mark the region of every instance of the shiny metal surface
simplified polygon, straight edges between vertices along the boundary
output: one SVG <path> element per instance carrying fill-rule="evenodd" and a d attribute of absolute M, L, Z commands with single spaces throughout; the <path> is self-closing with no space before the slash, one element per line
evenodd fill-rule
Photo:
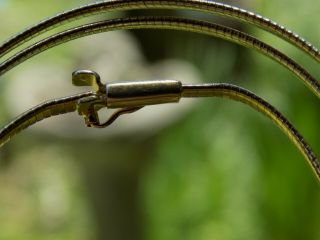
<path fill-rule="evenodd" d="M 91 86 L 96 93 L 102 92 L 100 93 L 105 93 L 105 86 L 101 81 L 99 74 L 96 73 L 96 72 L 89 70 L 79 70 L 72 73 L 72 84 L 75 86 Z"/>
<path fill-rule="evenodd" d="M 155 80 L 151 81 L 134 81 L 114 83 L 107 84 L 106 88 L 107 102 L 107 108 L 119 108 L 137 106 L 142 106 L 165 103 L 172 103 L 179 102 L 181 97 L 181 93 L 182 85 L 180 81 L 172 80 Z"/>

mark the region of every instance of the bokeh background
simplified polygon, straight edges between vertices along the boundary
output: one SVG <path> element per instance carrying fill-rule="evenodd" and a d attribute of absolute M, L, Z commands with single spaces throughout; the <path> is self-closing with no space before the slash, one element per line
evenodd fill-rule
<path fill-rule="evenodd" d="M 268 119 L 242 104 L 223 99 L 187 100 L 173 106 L 149 107 L 140 112 L 125 116 L 107 129 L 86 129 L 80 116 L 60 116 L 45 121 L 23 132 L 0 150 L 0 239 L 12 240 L 23 239 L 98 239 L 144 239 L 148 240 L 207 239 L 235 240 L 248 239 L 320 239 L 320 195 L 319 186 L 308 165 L 286 136 Z M 52 49 L 33 58 L 0 77 L 0 122 L 2 126 L 23 111 L 46 100 L 84 90 L 70 85 L 71 72 L 77 69 L 91 69 L 100 73 L 104 81 L 167 78 L 173 78 L 186 82 L 228 82 L 250 89 L 270 102 L 289 118 L 305 137 L 319 156 L 320 150 L 320 115 L 319 100 L 287 70 L 265 57 L 255 52 L 225 41 L 196 34 L 168 31 L 138 31 L 106 33 L 77 40 Z M 318 20 L 320 5 L 318 1 L 283 0 L 279 1 L 240 1 L 226 2 L 252 10 L 272 19 L 294 30 L 319 47 L 320 34 Z M 0 42 L 26 27 L 54 14 L 91 1 L 36 1 L 0 0 Z M 191 12 L 183 11 L 174 14 L 201 17 L 246 31 L 281 49 L 302 64 L 316 76 L 320 76 L 320 68 L 311 58 L 275 37 L 251 26 L 224 18 Z M 127 15 L 146 14 L 142 11 L 107 14 L 81 20 L 66 27 L 74 26 L 95 20 Z M 167 11 L 152 11 L 157 14 L 167 14 Z M 61 27 L 49 33 L 61 31 Z"/>

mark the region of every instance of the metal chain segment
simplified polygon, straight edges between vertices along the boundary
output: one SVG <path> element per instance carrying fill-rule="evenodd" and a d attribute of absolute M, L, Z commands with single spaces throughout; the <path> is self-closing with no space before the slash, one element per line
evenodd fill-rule
<path fill-rule="evenodd" d="M 196 20 L 172 17 L 134 17 L 130 18 L 124 18 L 102 21 L 84 25 L 71 29 L 65 31 L 52 36 L 38 42 L 21 51 L 4 62 L 0 64 L 0 76 L 19 64 L 31 57 L 50 48 L 69 41 L 89 35 L 104 32 L 125 29 L 167 29 L 189 31 L 213 36 L 222 38 L 255 50 L 267 56 L 281 64 L 295 74 L 300 79 L 314 92 L 316 96 L 320 97 L 320 83 L 305 69 L 293 60 L 278 50 L 263 42 L 238 30 L 207 22 Z"/>
<path fill-rule="evenodd" d="M 77 105 L 77 101 L 82 98 L 94 95 L 91 91 L 86 93 L 83 93 L 63 98 L 51 100 L 32 108 L 19 116 L 12 121 L 7 125 L 0 129 L 0 147 L 10 140 L 14 136 L 23 130 L 40 121 L 49 117 L 67 113 L 76 111 Z"/>
<path fill-rule="evenodd" d="M 0 58 L 12 50 L 16 47 L 24 43 L 38 35 L 64 23 L 72 21 L 81 18 L 107 12 L 114 11 L 142 9 L 185 9 L 205 12 L 212 14 L 216 14 L 241 20 L 247 23 L 252 24 L 278 36 L 302 50 L 319 62 L 320 62 L 320 51 L 314 46 L 296 33 L 273 21 L 260 15 L 244 9 L 212 1 L 204 0 L 120 0 L 109 0 L 86 5 L 63 12 L 40 22 L 28 28 L 4 42 L 0 47 Z"/>
<path fill-rule="evenodd" d="M 319 180 L 320 180 L 320 164 L 315 154 L 299 132 L 295 128 L 278 110 L 266 101 L 246 89 L 230 84 L 219 84 L 188 85 L 182 85 L 180 96 L 183 97 L 218 97 L 229 98 L 243 103 L 261 112 L 272 120 L 289 138 L 299 150 L 310 165 Z M 0 130 L 0 147 L 10 140 L 14 135 L 33 124 L 51 116 L 77 111 L 76 110 L 81 99 L 96 95 L 92 92 L 88 92 L 68 97 L 54 100 L 46 102 L 33 108 L 21 115 L 6 126 Z M 135 111 L 144 106 L 137 106 Z M 106 92 L 106 103 L 108 100 L 108 96 Z M 127 111 L 125 107 L 123 111 Z"/>
<path fill-rule="evenodd" d="M 288 137 L 295 145 L 303 155 L 310 165 L 317 177 L 320 182 L 320 162 L 311 148 L 299 132 L 288 119 L 285 118 L 276 108 L 266 101 L 253 93 L 243 88 L 234 85 L 228 84 L 202 84 L 200 85 L 185 85 L 182 94 L 183 97 L 218 97 L 227 98 L 244 103 L 248 105 L 262 113 L 272 120 Z"/>

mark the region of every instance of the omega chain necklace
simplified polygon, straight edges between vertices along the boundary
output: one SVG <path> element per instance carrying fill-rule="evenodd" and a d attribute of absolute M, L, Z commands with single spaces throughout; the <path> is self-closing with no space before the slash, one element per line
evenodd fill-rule
<path fill-rule="evenodd" d="M 320 180 L 320 164 L 316 156 L 301 135 L 283 115 L 266 101 L 248 90 L 229 84 L 218 84 L 184 85 L 179 81 L 171 80 L 146 81 L 130 82 L 126 84 L 119 83 L 101 84 L 99 75 L 91 71 L 78 71 L 73 74 L 73 84 L 78 85 L 90 85 L 94 86 L 94 91 L 45 102 L 31 109 L 18 117 L 0 130 L 0 146 L 7 142 L 17 133 L 35 123 L 48 117 L 78 110 L 79 114 L 84 116 L 86 125 L 92 127 L 106 127 L 123 114 L 136 111 L 145 106 L 150 105 L 171 102 L 177 102 L 183 97 L 225 97 L 242 102 L 265 114 L 284 132 L 300 151 L 306 159 Z M 222 38 L 255 50 L 265 55 L 279 63 L 292 72 L 318 97 L 320 97 L 320 82 L 305 69 L 286 55 L 269 45 L 243 32 L 228 27 L 194 19 L 175 17 L 161 17 L 157 16 L 145 17 L 137 17 L 113 19 L 87 24 L 72 28 L 46 38 L 26 47 L 10 57 L 0 62 L 0 76 L 29 58 L 52 47 L 74 39 L 97 33 L 122 29 L 161 29 L 189 31 Z M 92 15 L 111 11 L 143 9 L 185 9 L 215 14 L 238 19 L 257 26 L 274 34 L 289 42 L 320 62 L 320 54 L 318 49 L 295 33 L 273 21 L 259 15 L 243 9 L 211 1 L 195 0 L 170 1 L 158 0 L 110 0 L 86 5 L 58 14 L 31 27 L 9 39 L 0 46 L 0 55 L 2 59 L 20 45 L 45 32 L 61 24 Z M 103 107 L 119 109 L 104 123 L 100 122 L 97 111 Z M 143 94 L 138 90 L 144 88 Z"/>
<path fill-rule="evenodd" d="M 35 123 L 52 116 L 78 111 L 78 113 L 84 117 L 85 122 L 88 127 L 103 128 L 108 126 L 116 120 L 121 115 L 134 112 L 146 106 L 158 104 L 171 103 L 176 103 L 182 98 L 209 97 L 218 97 L 227 98 L 241 102 L 264 114 L 269 118 L 283 131 L 299 150 L 310 165 L 320 181 L 320 166 L 319 161 L 309 145 L 295 127 L 274 107 L 266 101 L 253 93 L 243 88 L 231 84 L 219 83 L 188 85 L 183 84 L 179 81 L 171 80 L 136 81 L 122 82 L 118 82 L 107 84 L 102 84 L 100 80 L 100 76 L 95 72 L 87 70 L 81 70 L 73 73 L 72 78 L 74 86 L 92 86 L 94 91 L 58 99 L 48 101 L 33 108 L 19 116 L 0 130 L 0 147 L 10 140 L 13 136 Z M 101 123 L 98 113 L 99 110 L 106 107 L 110 109 L 117 109 L 106 122 Z"/>

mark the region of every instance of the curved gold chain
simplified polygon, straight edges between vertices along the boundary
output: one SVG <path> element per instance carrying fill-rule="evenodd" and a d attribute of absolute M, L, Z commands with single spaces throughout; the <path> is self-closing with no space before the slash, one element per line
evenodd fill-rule
<path fill-rule="evenodd" d="M 306 70 L 287 56 L 276 49 L 257 39 L 242 32 L 224 26 L 197 20 L 169 17 L 134 17 L 109 20 L 83 25 L 57 34 L 40 41 L 24 49 L 0 64 L 0 76 L 29 58 L 41 52 L 65 42 L 88 35 L 109 31 L 123 29 L 166 29 L 190 31 L 205 34 L 222 38 L 253 49 L 273 59 L 291 71 L 309 87 L 316 95 L 320 98 L 320 83 Z M 320 62 L 320 55 L 319 50 L 293 32 L 270 20 L 254 13 L 235 7 L 210 1 L 196 0 L 169 1 L 165 0 L 113 0 L 86 5 L 57 15 L 33 26 L 22 32 L 0 45 L 0 58 L 16 47 L 50 29 L 65 22 L 74 20 L 78 18 L 109 11 L 141 9 L 185 9 L 201 11 L 236 18 L 255 25 L 277 35 L 301 49 Z M 320 181 L 320 163 L 316 156 L 301 135 L 281 113 L 267 102 L 256 95 L 242 88 L 228 84 L 205 84 L 203 85 L 183 85 L 181 91 L 181 97 L 225 97 L 242 102 L 265 114 L 284 132 L 300 151 L 308 162 Z M 0 130 L 0 147 L 20 131 L 43 119 L 56 115 L 75 111 L 80 101 L 89 97 L 97 98 L 93 92 L 85 93 L 46 102 L 24 113 Z M 115 114 L 114 119 L 123 113 L 135 111 L 144 106 L 137 106 L 133 108 L 124 108 Z"/>
<path fill-rule="evenodd" d="M 281 64 L 291 71 L 309 87 L 313 91 L 316 96 L 320 97 L 320 83 L 305 69 L 293 60 L 276 49 L 261 41 L 255 38 L 237 30 L 223 26 L 215 24 L 197 20 L 172 17 L 134 17 L 130 18 L 123 18 L 103 21 L 84 25 L 71 29 L 65 31 L 42 40 L 32 45 L 21 51 L 7 60 L 0 64 L 0 76 L 19 64 L 41 52 L 58 45 L 72 40 L 78 38 L 92 34 L 123 29 L 141 29 L 145 28 L 152 29 L 163 29 L 180 30 L 200 33 L 222 38 L 233 42 L 253 49 L 267 56 Z"/>
<path fill-rule="evenodd" d="M 183 97 L 216 97 L 229 98 L 236 101 L 239 101 L 261 112 L 268 117 L 283 131 L 299 150 L 310 165 L 319 180 L 320 180 L 320 163 L 313 151 L 295 127 L 274 107 L 266 101 L 253 93 L 243 88 L 229 84 L 220 84 L 215 83 L 211 84 L 191 85 L 182 85 L 180 93 L 177 94 Z M 27 127 L 44 119 L 52 116 L 76 111 L 79 101 L 88 97 L 94 96 L 93 92 L 88 92 L 46 102 L 31 109 L 18 117 L 0 130 L 0 147 L 10 140 L 12 137 Z M 128 108 L 123 110 L 119 112 L 133 112 Z M 137 110 L 143 106 L 139 106 L 131 109 Z M 104 97 L 108 103 L 108 94 Z M 153 86 L 157 86 L 156 80 Z M 117 118 L 120 114 L 115 114 Z M 110 120 L 114 121 L 113 116 Z"/>
<path fill-rule="evenodd" d="M 40 121 L 49 117 L 67 113 L 76 111 L 77 105 L 77 101 L 82 98 L 91 96 L 94 93 L 90 92 L 84 93 L 57 99 L 45 102 L 25 112 L 16 118 L 4 127 L 0 129 L 0 147 L 9 141 L 13 137 L 17 134 L 23 130 Z"/>
<path fill-rule="evenodd" d="M 237 19 L 259 27 L 279 36 L 283 39 L 294 45 L 305 52 L 319 62 L 320 62 L 320 53 L 317 48 L 294 32 L 279 24 L 258 14 L 236 7 L 212 1 L 198 0 L 109 0 L 86 5 L 58 14 L 55 16 L 42 21 L 9 39 L 0 46 L 0 58 L 16 47 L 48 30 L 64 23 L 72 21 L 76 19 L 107 12 L 124 10 L 145 9 L 184 9 L 200 11 L 212 14 L 216 14 Z"/>
<path fill-rule="evenodd" d="M 288 137 L 295 145 L 303 155 L 310 165 L 314 171 L 314 172 L 320 182 L 320 163 L 315 154 L 310 147 L 306 142 L 302 136 L 289 120 L 288 120 L 273 106 L 263 99 L 251 92 L 243 88 L 238 87 L 230 84 L 202 84 L 200 85 L 187 85 L 183 87 L 184 89 L 182 95 L 184 97 L 218 97 L 229 98 L 236 101 L 239 101 L 248 105 L 262 113 L 271 119 Z"/>

